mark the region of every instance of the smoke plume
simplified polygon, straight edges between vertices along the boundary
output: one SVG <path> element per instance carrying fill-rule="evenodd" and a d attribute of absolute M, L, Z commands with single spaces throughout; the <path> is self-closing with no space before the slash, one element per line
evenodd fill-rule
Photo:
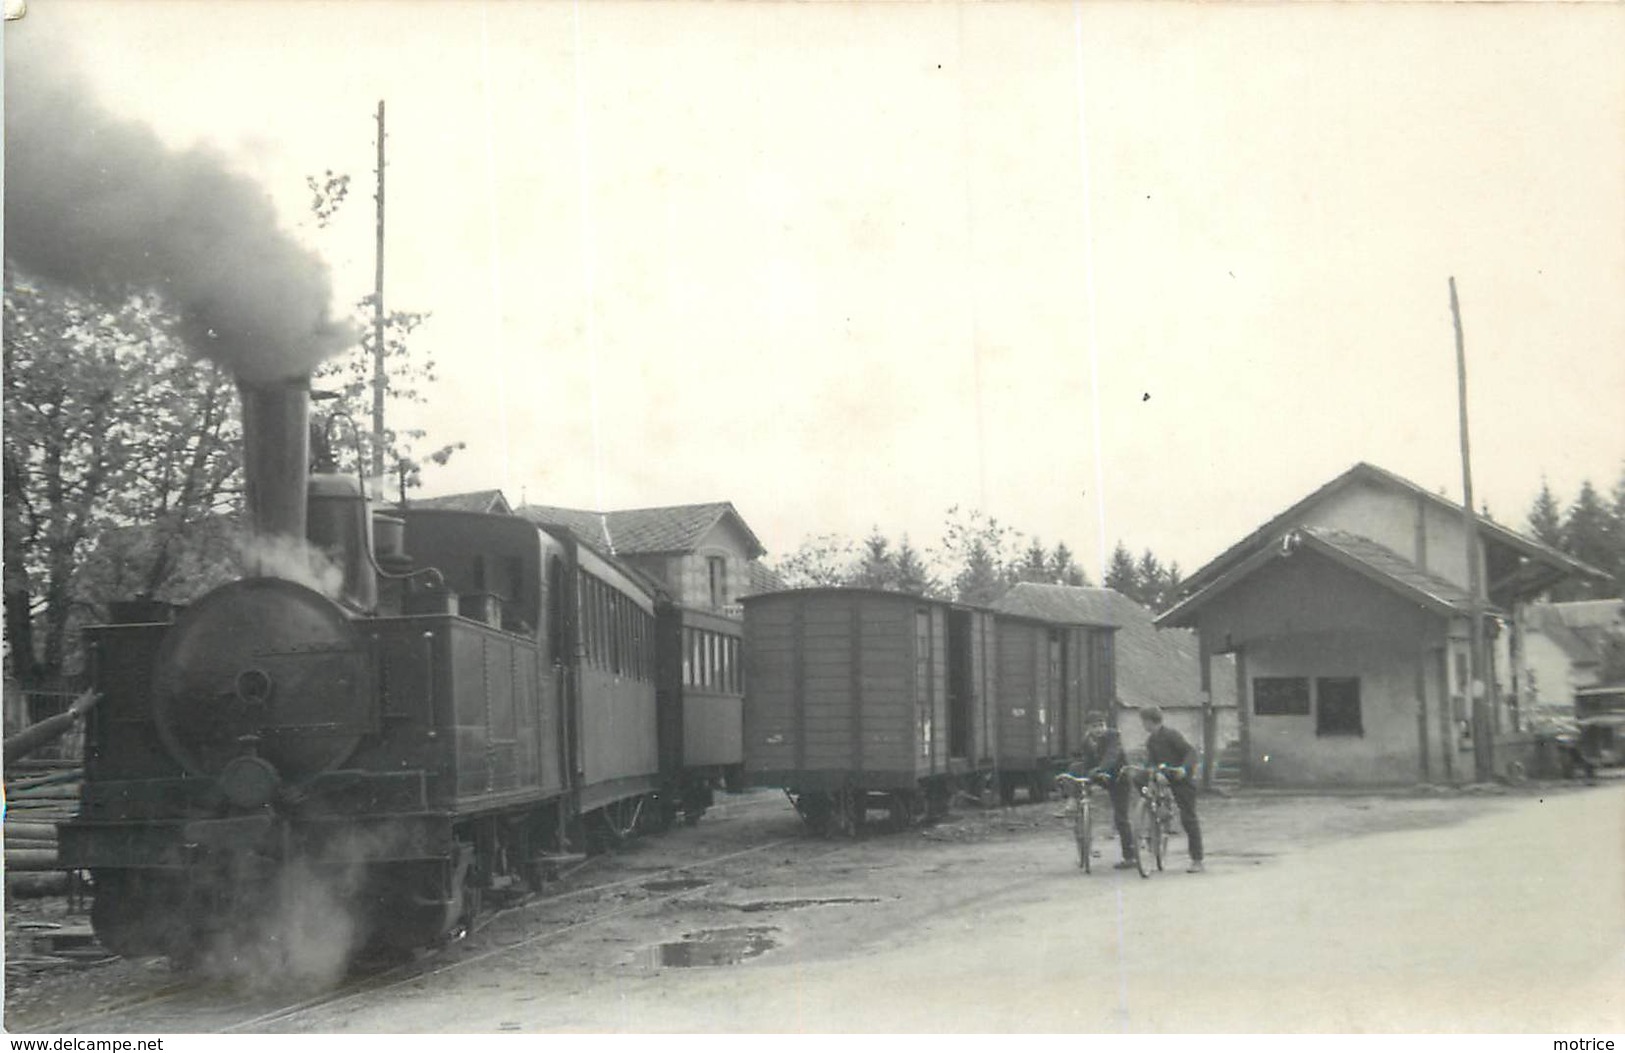
<path fill-rule="evenodd" d="M 176 313 L 188 346 L 252 383 L 306 375 L 322 360 L 355 342 L 354 327 L 332 319 L 330 282 L 325 265 L 278 228 L 274 207 L 260 187 L 229 170 L 223 159 L 206 149 L 170 150 L 146 127 L 107 112 L 92 99 L 87 83 L 63 70 L 64 58 L 41 38 L 7 31 L 5 82 L 5 255 L 31 274 L 87 291 L 155 290 Z"/>

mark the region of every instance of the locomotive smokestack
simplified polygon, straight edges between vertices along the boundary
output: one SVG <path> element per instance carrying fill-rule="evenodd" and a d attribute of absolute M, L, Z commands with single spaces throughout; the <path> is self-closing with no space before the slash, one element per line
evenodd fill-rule
<path fill-rule="evenodd" d="M 280 381 L 260 382 L 238 381 L 242 410 L 244 445 L 245 499 L 249 527 L 255 536 L 304 539 L 306 528 L 309 443 L 308 420 L 309 380 L 308 375 Z"/>

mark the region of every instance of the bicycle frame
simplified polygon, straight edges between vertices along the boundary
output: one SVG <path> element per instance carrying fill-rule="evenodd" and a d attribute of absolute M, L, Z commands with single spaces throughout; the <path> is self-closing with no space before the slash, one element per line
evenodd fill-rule
<path fill-rule="evenodd" d="M 1175 803 L 1169 779 L 1165 772 L 1159 769 L 1134 769 L 1138 794 L 1132 819 L 1136 852 L 1137 868 L 1142 877 L 1150 877 L 1152 864 L 1158 872 L 1163 869 L 1174 819 Z M 1138 776 L 1141 772 L 1147 774 L 1143 786 Z"/>
<path fill-rule="evenodd" d="M 1063 773 L 1056 777 L 1056 784 L 1063 794 L 1077 797 L 1077 806 L 1073 816 L 1073 831 L 1079 854 L 1079 866 L 1086 874 L 1092 871 L 1092 843 L 1094 794 L 1097 787 L 1094 780 Z"/>

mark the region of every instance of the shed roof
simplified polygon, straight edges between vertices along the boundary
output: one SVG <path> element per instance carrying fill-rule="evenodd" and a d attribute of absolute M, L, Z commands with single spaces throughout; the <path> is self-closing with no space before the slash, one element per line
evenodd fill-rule
<path fill-rule="evenodd" d="M 1180 589 L 1181 598 L 1191 598 L 1255 554 L 1261 546 L 1275 545 L 1281 537 L 1302 525 L 1302 517 L 1307 510 L 1346 488 L 1361 483 L 1402 491 L 1427 501 L 1456 515 L 1461 515 L 1461 506 L 1396 474 L 1366 462 L 1360 462 L 1276 515 L 1185 579 Z M 1505 546 L 1518 556 L 1542 566 L 1548 573 L 1526 583 L 1531 590 L 1547 586 L 1569 575 L 1607 581 L 1607 574 L 1537 540 L 1514 531 L 1483 515 L 1477 515 L 1477 521 L 1481 538 L 1487 543 Z"/>
<path fill-rule="evenodd" d="M 1116 627 L 1115 644 L 1117 699 L 1128 707 L 1191 705 L 1197 701 L 1201 685 L 1200 652 L 1196 634 L 1188 629 L 1157 629 L 1152 611 L 1117 591 L 1106 588 L 1019 583 L 993 604 L 996 610 L 1062 624 L 1112 625 Z M 1236 705 L 1236 690 L 1231 656 L 1214 656 L 1210 679 L 1213 704 L 1220 707 Z"/>
<path fill-rule="evenodd" d="M 1303 527 L 1285 532 L 1268 544 L 1259 544 L 1246 558 L 1231 565 L 1224 574 L 1212 579 L 1197 592 L 1190 594 L 1157 618 L 1158 625 L 1192 626 L 1195 612 L 1275 559 L 1289 558 L 1299 551 L 1308 551 L 1333 561 L 1411 602 L 1443 616 L 1471 614 L 1471 596 L 1457 585 L 1424 569 L 1378 542 L 1347 531 L 1318 527 Z M 1494 605 L 1484 604 L 1484 613 L 1496 612 Z"/>

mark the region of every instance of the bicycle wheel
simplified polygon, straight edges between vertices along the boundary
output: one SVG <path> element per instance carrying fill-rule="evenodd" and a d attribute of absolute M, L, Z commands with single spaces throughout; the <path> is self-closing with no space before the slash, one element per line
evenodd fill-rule
<path fill-rule="evenodd" d="M 1158 836 L 1155 855 L 1156 867 L 1160 872 L 1164 867 L 1164 862 L 1167 857 L 1170 842 L 1173 823 L 1173 807 L 1170 801 L 1164 800 L 1162 807 L 1158 809 L 1159 816 L 1157 827 Z"/>
<path fill-rule="evenodd" d="M 1154 806 L 1150 809 L 1152 816 L 1152 826 L 1149 840 L 1156 871 L 1162 871 L 1169 839 L 1169 829 L 1160 807 Z"/>
<path fill-rule="evenodd" d="M 1087 873 L 1091 871 L 1092 809 L 1088 795 L 1080 797 L 1077 811 L 1074 816 L 1074 829 L 1079 855 L 1079 866 Z"/>
<path fill-rule="evenodd" d="M 1136 806 L 1133 819 L 1135 858 L 1136 868 L 1142 878 L 1150 878 L 1150 864 L 1148 857 L 1157 838 L 1157 822 L 1154 809 L 1148 799 L 1141 797 Z"/>

